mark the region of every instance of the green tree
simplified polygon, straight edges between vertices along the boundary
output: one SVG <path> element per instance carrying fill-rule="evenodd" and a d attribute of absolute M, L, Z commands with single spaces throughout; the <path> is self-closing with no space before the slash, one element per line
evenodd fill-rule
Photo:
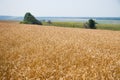
<path fill-rule="evenodd" d="M 89 24 L 89 28 L 94 29 L 96 29 L 96 25 L 95 27 L 96 22 L 92 19 L 89 19 L 88 24 Z"/>
<path fill-rule="evenodd" d="M 96 29 L 96 24 L 97 24 L 93 19 L 89 19 L 88 22 L 84 23 L 83 27 L 85 28 L 92 29 Z"/>
<path fill-rule="evenodd" d="M 47 20 L 49 21 L 47 22 L 48 24 L 52 24 L 51 20 Z"/>
<path fill-rule="evenodd" d="M 24 17 L 24 20 L 20 23 L 29 24 L 35 24 L 42 25 L 42 23 L 34 17 L 31 13 L 27 12 Z"/>

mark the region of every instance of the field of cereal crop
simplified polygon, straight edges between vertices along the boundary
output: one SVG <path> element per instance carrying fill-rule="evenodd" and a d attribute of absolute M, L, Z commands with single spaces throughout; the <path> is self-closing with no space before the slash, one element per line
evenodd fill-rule
<path fill-rule="evenodd" d="M 18 22 L 1 21 L 0 24 L 0 80 L 120 80 L 120 31 L 97 30 L 82 29 L 76 28 L 67 28 L 51 26 L 26 25 L 17 23 Z"/>

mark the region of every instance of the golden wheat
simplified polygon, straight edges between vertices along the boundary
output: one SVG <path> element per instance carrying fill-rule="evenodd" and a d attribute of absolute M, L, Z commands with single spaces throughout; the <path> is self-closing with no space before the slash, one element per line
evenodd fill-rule
<path fill-rule="evenodd" d="M 120 32 L 118 31 L 96 30 L 82 29 L 74 28 L 76 29 L 71 28 L 53 27 L 46 26 L 28 25 L 2 21 L 1 23 L 0 21 L 0 80 L 120 80 Z"/>

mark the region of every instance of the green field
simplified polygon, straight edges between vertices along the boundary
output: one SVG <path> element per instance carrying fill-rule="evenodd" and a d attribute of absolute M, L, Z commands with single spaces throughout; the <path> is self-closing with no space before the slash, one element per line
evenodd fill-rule
<path fill-rule="evenodd" d="M 79 22 L 53 22 L 50 24 L 46 22 L 43 22 L 43 25 L 52 26 L 66 27 L 79 28 L 83 28 L 83 24 L 85 23 Z M 120 24 L 103 24 L 97 23 L 99 24 L 96 24 L 97 29 L 110 30 L 115 30 L 120 31 Z"/>

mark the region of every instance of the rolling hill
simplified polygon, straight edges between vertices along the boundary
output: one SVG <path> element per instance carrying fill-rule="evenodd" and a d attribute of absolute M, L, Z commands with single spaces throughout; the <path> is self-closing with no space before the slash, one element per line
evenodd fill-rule
<path fill-rule="evenodd" d="M 67 28 L 51 26 L 28 25 L 24 24 L 20 24 L 17 22 L 5 21 L 1 21 L 0 24 L 0 80 L 53 80 L 119 80 L 120 78 L 120 31 L 97 30 L 82 29 L 76 28 Z"/>

